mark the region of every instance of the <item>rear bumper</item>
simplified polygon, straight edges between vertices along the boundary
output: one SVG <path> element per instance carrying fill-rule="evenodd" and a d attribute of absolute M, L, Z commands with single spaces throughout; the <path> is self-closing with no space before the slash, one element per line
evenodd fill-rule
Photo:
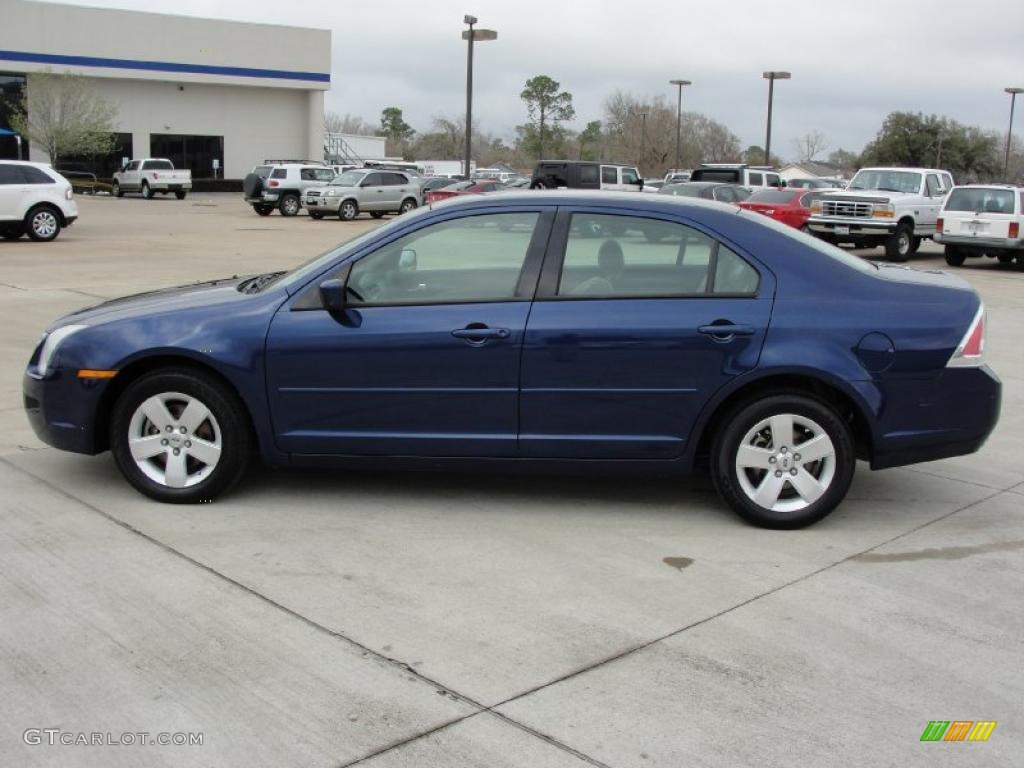
<path fill-rule="evenodd" d="M 871 462 L 872 469 L 882 469 L 970 454 L 980 449 L 996 426 L 1001 409 L 1001 381 L 987 365 L 976 368 L 948 368 L 931 386 L 909 387 L 903 393 L 887 398 L 884 434 L 877 439 Z"/>
<path fill-rule="evenodd" d="M 970 249 L 975 248 L 979 250 L 989 249 L 1008 250 L 1024 250 L 1024 239 L 1018 238 L 986 238 L 937 233 L 933 239 L 939 243 L 960 246 Z"/>
<path fill-rule="evenodd" d="M 258 197 L 245 197 L 245 201 L 250 204 L 276 204 L 281 196 L 277 193 L 265 193 Z"/>
<path fill-rule="evenodd" d="M 29 370 L 23 375 L 23 402 L 27 418 L 37 437 L 45 443 L 58 449 L 85 454 L 95 454 L 100 452 L 96 438 L 95 421 L 100 399 L 108 383 L 104 380 L 80 380 L 72 372 L 62 369 L 58 369 L 41 378 Z"/>

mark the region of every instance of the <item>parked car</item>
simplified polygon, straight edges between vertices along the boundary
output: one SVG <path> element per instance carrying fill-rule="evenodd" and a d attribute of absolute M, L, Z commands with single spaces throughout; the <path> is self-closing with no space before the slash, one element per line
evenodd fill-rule
<path fill-rule="evenodd" d="M 972 286 L 950 273 L 873 264 L 763 216 L 717 204 L 668 196 L 546 191 L 463 197 L 374 229 L 291 271 L 195 284 L 100 304 L 51 323 L 31 356 L 22 382 L 27 416 L 40 439 L 60 449 L 93 454 L 109 449 L 129 484 L 163 502 L 192 503 L 214 499 L 237 483 L 256 454 L 268 465 L 504 469 L 513 464 L 608 474 L 613 471 L 683 473 L 707 464 L 721 497 L 745 519 L 765 527 L 790 528 L 810 524 L 831 512 L 847 494 L 858 457 L 877 469 L 971 453 L 981 446 L 998 420 L 1001 384 L 984 362 L 984 309 Z"/>
<path fill-rule="evenodd" d="M 50 241 L 55 239 L 63 227 L 70 226 L 77 220 L 78 211 L 70 182 L 46 164 L 23 161 L 0 160 L 0 235 L 6 240 L 15 240 L 26 234 L 34 241 Z"/>
<path fill-rule="evenodd" d="M 934 235 L 939 211 L 945 196 L 954 184 L 950 172 L 937 169 L 880 167 L 859 169 L 845 191 L 828 194 L 813 202 L 808 226 L 813 233 L 832 243 L 848 242 L 863 248 L 884 246 L 887 259 L 903 263 L 918 249 L 923 239 Z"/>
<path fill-rule="evenodd" d="M 418 207 L 420 198 L 418 178 L 410 178 L 406 173 L 397 171 L 380 171 L 370 168 L 349 171 L 337 176 L 327 185 L 307 189 L 303 197 L 303 202 L 312 218 L 319 219 L 327 215 L 336 215 L 343 220 L 349 221 L 354 219 L 363 211 L 370 213 L 373 218 L 381 218 L 387 213 L 403 214 Z"/>
<path fill-rule="evenodd" d="M 243 179 L 243 190 L 244 198 L 253 208 L 256 213 L 262 216 L 270 215 L 276 207 L 283 216 L 296 216 L 302 208 L 303 193 L 308 189 L 325 185 L 334 179 L 336 175 L 332 167 L 311 163 L 278 163 L 258 165 Z"/>
<path fill-rule="evenodd" d="M 768 189 L 756 191 L 745 200 L 739 202 L 740 207 L 768 216 L 782 223 L 807 232 L 806 222 L 810 216 L 810 201 L 818 196 L 817 192 L 803 188 L 786 189 Z"/>
<path fill-rule="evenodd" d="M 645 179 L 643 184 L 642 191 L 646 193 L 656 193 L 667 183 L 660 179 Z"/>
<path fill-rule="evenodd" d="M 460 181 L 428 193 L 426 197 L 427 203 L 435 203 L 455 197 L 466 195 L 474 195 L 495 192 L 501 188 L 501 184 L 495 180 L 485 179 Z"/>
<path fill-rule="evenodd" d="M 779 188 L 783 186 L 783 182 L 777 171 L 771 168 L 762 166 L 749 166 L 745 164 L 703 164 L 698 168 L 692 171 L 690 181 L 709 181 L 734 184 L 745 187 L 752 192 L 761 188 Z"/>
<path fill-rule="evenodd" d="M 952 266 L 961 266 L 967 257 L 984 256 L 997 259 L 1000 263 L 1009 264 L 1016 260 L 1017 269 L 1024 270 L 1024 240 L 1021 235 L 1024 218 L 1024 188 L 1006 185 L 969 185 L 954 187 L 946 199 L 936 225 L 935 241 L 944 245 L 946 262 Z"/>
<path fill-rule="evenodd" d="M 833 180 L 817 178 L 813 179 L 808 179 L 798 178 L 785 181 L 785 186 L 790 188 L 811 189 L 837 189 L 842 188 L 841 182 Z"/>
<path fill-rule="evenodd" d="M 423 180 L 420 186 L 420 204 L 426 204 L 427 194 L 434 190 L 449 186 L 457 182 L 456 180 L 445 177 L 432 177 Z"/>
<path fill-rule="evenodd" d="M 191 170 L 176 170 L 171 161 L 163 158 L 134 159 L 128 163 L 119 171 L 113 174 L 111 189 L 113 196 L 122 197 L 127 192 L 139 192 L 145 199 L 151 199 L 158 193 L 164 195 L 172 193 L 181 201 L 192 188 Z"/>
<path fill-rule="evenodd" d="M 749 198 L 751 193 L 744 187 L 734 184 L 720 182 L 700 181 L 687 182 L 664 185 L 659 191 L 660 194 L 704 199 L 727 203 L 738 203 Z"/>
<path fill-rule="evenodd" d="M 642 189 L 643 182 L 636 167 L 632 166 L 584 161 L 564 161 L 555 160 L 538 162 L 534 170 L 531 183 L 532 189 L 555 189 L 559 188 L 578 189 L 599 189 L 609 191 L 638 191 Z"/>
<path fill-rule="evenodd" d="M 664 176 L 664 183 L 668 184 L 685 182 L 691 180 L 691 171 L 687 169 L 669 169 Z"/>

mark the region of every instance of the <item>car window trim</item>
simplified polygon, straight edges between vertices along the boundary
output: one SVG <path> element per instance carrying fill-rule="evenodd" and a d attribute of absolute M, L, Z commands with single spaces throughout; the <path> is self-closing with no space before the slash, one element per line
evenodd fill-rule
<path fill-rule="evenodd" d="M 739 298 L 762 300 L 762 288 L 767 284 L 764 275 L 765 268 L 745 256 L 742 250 L 713 232 L 688 219 L 659 215 L 655 212 L 640 212 L 614 208 L 560 206 L 552 228 L 534 301 L 641 300 L 657 300 Z M 606 296 L 562 295 L 557 294 L 567 247 L 572 214 L 584 214 L 622 216 L 634 218 L 645 218 L 685 226 L 710 238 L 714 243 L 708 264 L 709 274 L 705 291 L 700 293 L 650 295 L 610 295 Z M 712 293 L 715 276 L 712 270 L 717 268 L 717 252 L 722 244 L 755 271 L 759 280 L 754 291 L 750 293 Z"/>
<path fill-rule="evenodd" d="M 531 302 L 535 300 L 539 276 L 543 259 L 548 248 L 556 212 L 556 207 L 531 206 L 522 208 L 493 210 L 489 209 L 475 209 L 467 215 L 452 215 L 427 221 L 423 225 L 414 229 L 403 229 L 390 238 L 369 244 L 366 249 L 328 267 L 295 292 L 288 311 L 326 310 L 318 300 L 310 298 L 309 293 L 318 293 L 320 284 L 328 273 L 347 266 L 345 276 L 346 284 L 354 264 L 401 239 L 428 227 L 450 221 L 488 215 L 536 213 L 538 217 L 516 284 L 514 297 L 493 299 L 450 301 L 452 300 L 391 303 L 369 303 L 352 306 L 353 310 L 390 307 L 408 307 L 480 304 L 493 304 Z"/>

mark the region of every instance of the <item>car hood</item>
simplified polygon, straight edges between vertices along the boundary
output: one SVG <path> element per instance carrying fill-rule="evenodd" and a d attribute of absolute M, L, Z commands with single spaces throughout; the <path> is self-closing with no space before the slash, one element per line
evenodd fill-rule
<path fill-rule="evenodd" d="M 150 315 L 178 310 L 245 301 L 250 295 L 238 292 L 238 285 L 248 277 L 233 276 L 229 278 L 213 280 L 156 290 L 117 298 L 70 313 L 51 325 L 48 330 L 71 323 L 92 325 L 144 315 Z"/>
<path fill-rule="evenodd" d="M 835 192 L 826 194 L 822 199 L 835 200 L 849 200 L 873 202 L 887 202 L 909 196 L 917 193 L 896 192 L 877 190 L 836 190 Z"/>

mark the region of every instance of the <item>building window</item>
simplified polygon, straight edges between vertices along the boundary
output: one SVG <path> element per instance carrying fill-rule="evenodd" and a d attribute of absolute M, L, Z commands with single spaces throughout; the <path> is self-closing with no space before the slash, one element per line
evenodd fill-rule
<path fill-rule="evenodd" d="M 216 177 L 223 177 L 224 159 L 224 136 L 181 135 L 175 134 L 150 134 L 150 151 L 152 156 L 171 160 L 176 169 L 187 169 L 191 171 L 193 178 L 211 178 L 215 177 L 213 161 L 217 161 L 218 167 Z"/>
<path fill-rule="evenodd" d="M 61 156 L 57 165 L 56 169 L 73 181 L 87 177 L 94 176 L 100 179 L 108 179 L 125 164 L 125 159 L 133 157 L 133 148 L 132 133 L 114 133 L 115 146 L 112 151 L 106 154 L 98 155 L 73 155 Z"/>
<path fill-rule="evenodd" d="M 21 74 L 14 74 L 0 73 L 0 130 L 0 154 L 0 159 L 18 159 L 18 142 L 16 137 L 3 132 L 13 130 L 10 121 L 12 105 L 19 103 L 25 91 L 26 77 Z M 29 155 L 28 138 L 22 136 L 21 145 L 21 159 L 28 159 Z"/>

